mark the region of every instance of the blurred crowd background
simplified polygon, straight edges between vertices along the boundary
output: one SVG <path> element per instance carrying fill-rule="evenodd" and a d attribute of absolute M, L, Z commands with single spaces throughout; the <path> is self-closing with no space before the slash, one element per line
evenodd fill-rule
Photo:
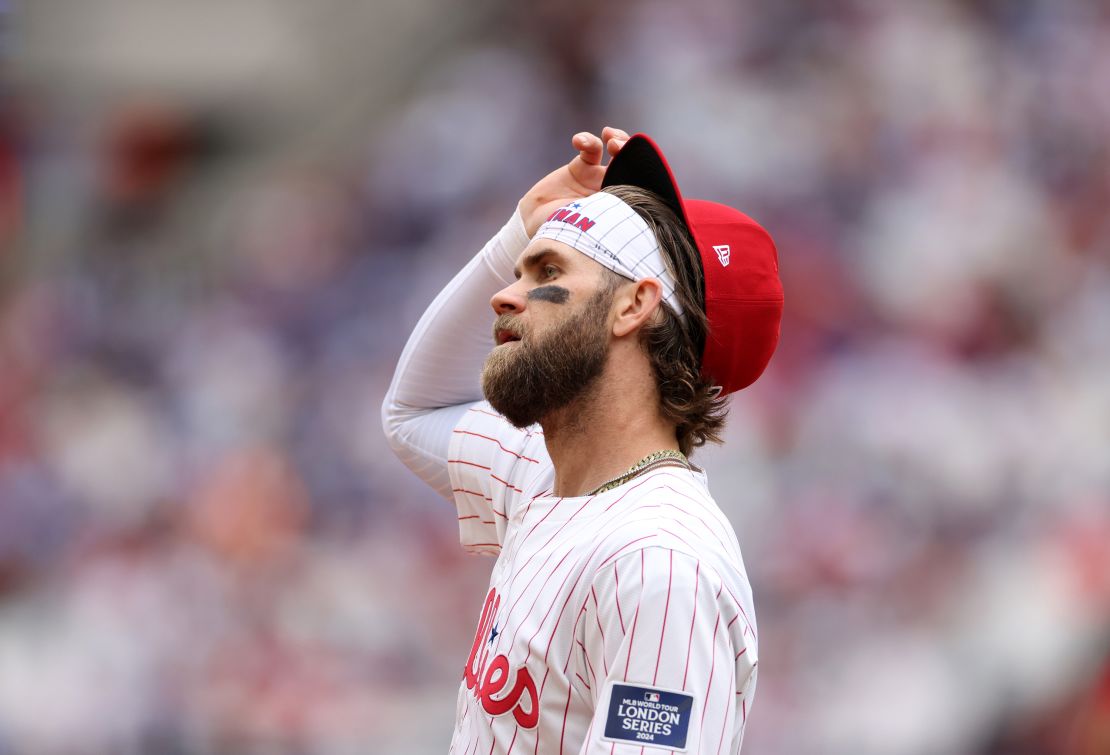
<path fill-rule="evenodd" d="M 1106 755 L 1110 743 L 1110 8 L 1093 0 L 775 0 L 452 2 L 4 0 L 0 11 L 0 754 L 445 753 L 458 683 L 492 562 L 460 553 L 453 512 L 390 456 L 377 413 L 398 354 L 421 309 L 498 227 L 533 180 L 567 160 L 570 134 L 608 124 L 652 134 L 666 150 L 686 194 L 730 202 L 759 219 L 777 239 L 787 300 L 781 347 L 763 379 L 733 399 L 727 445 L 695 454 L 738 533 L 759 607 L 761 679 L 744 751 L 753 755 Z"/>

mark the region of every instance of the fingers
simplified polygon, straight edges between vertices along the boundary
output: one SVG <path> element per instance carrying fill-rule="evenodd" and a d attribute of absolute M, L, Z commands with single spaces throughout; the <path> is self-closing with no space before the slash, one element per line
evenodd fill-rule
<path fill-rule="evenodd" d="M 607 142 L 611 140 L 616 139 L 623 142 L 628 140 L 630 136 L 626 131 L 613 127 L 605 126 L 602 131 L 601 138 Z"/>
<path fill-rule="evenodd" d="M 630 137 L 626 131 L 613 127 L 608 127 L 603 128 L 601 138 L 604 142 L 610 157 L 616 156 Z"/>
<path fill-rule="evenodd" d="M 587 165 L 599 165 L 603 154 L 604 146 L 601 138 L 589 132 L 578 132 L 572 139 L 572 146 L 579 151 L 579 156 Z"/>
<path fill-rule="evenodd" d="M 606 126 L 602 130 L 600 138 L 590 132 L 578 132 L 572 139 L 572 145 L 578 150 L 582 161 L 589 165 L 599 165 L 606 151 L 610 157 L 616 156 L 630 137 L 626 131 L 613 127 Z"/>

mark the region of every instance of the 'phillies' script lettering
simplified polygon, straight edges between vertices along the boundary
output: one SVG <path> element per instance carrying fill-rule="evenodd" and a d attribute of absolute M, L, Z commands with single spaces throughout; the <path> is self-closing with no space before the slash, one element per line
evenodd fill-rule
<path fill-rule="evenodd" d="M 496 697 L 509 686 L 511 674 L 510 665 L 506 655 L 500 654 L 490 660 L 488 656 L 492 641 L 491 633 L 500 601 L 495 589 L 491 588 L 487 596 L 464 673 L 467 689 L 471 690 L 486 712 L 496 717 L 511 711 L 518 724 L 526 729 L 535 727 L 538 720 L 538 696 L 534 681 L 526 667 L 522 666 L 516 670 L 515 681 L 506 695 Z M 527 712 L 522 704 L 525 695 L 528 701 Z"/>

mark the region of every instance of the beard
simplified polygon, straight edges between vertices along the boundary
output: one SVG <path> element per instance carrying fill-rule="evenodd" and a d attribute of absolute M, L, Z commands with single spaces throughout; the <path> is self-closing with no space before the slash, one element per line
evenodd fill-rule
<path fill-rule="evenodd" d="M 516 346 L 497 347 L 488 357 L 482 372 L 482 390 L 490 405 L 517 428 L 524 428 L 537 423 L 552 412 L 564 408 L 585 394 L 601 375 L 608 353 L 606 320 L 613 293 L 602 288 L 577 312 L 573 314 L 563 323 L 553 326 L 548 333 L 531 338 L 526 333 Z M 511 316 L 503 315 L 498 318 L 495 328 L 513 329 Z"/>

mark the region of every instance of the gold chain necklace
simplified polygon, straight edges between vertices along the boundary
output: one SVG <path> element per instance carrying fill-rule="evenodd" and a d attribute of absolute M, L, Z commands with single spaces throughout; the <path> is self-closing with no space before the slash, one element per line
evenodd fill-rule
<path fill-rule="evenodd" d="M 686 456 L 679 451 L 670 449 L 665 449 L 651 453 L 633 465 L 626 471 L 620 475 L 613 478 L 586 494 L 591 497 L 615 488 L 636 477 L 660 467 L 669 466 L 675 466 L 689 469 L 693 469 Z"/>

